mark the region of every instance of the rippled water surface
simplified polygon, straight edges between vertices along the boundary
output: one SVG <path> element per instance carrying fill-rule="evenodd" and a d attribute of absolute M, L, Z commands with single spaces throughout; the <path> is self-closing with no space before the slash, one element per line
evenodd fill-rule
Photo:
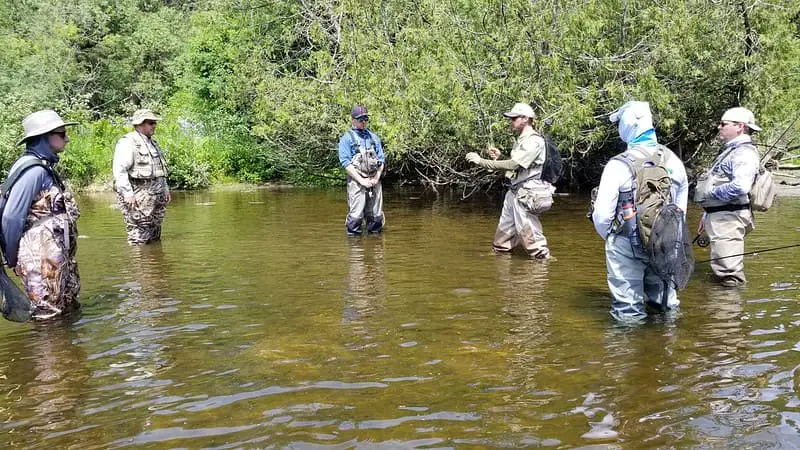
<path fill-rule="evenodd" d="M 584 200 L 562 197 L 543 221 L 556 260 L 543 265 L 521 256 L 496 256 L 489 250 L 500 207 L 499 197 L 469 201 L 426 197 L 410 192 L 386 192 L 387 227 L 384 236 L 345 238 L 343 191 L 257 191 L 178 194 L 166 218 L 163 243 L 134 249 L 126 245 L 121 217 L 110 196 L 81 196 L 79 262 L 82 275 L 82 313 L 68 320 L 39 324 L 0 323 L 0 448 L 309 448 L 574 447 L 599 444 L 617 447 L 764 448 L 800 446 L 800 402 L 796 390 L 800 360 L 799 258 L 797 248 L 764 253 L 745 259 L 750 283 L 743 289 L 720 288 L 708 281 L 708 264 L 700 264 L 676 316 L 654 315 L 640 327 L 617 327 L 610 317 L 602 243 L 584 216 Z M 757 230 L 747 238 L 748 250 L 800 243 L 800 199 L 782 199 L 779 207 L 757 217 Z M 708 257 L 707 250 L 696 250 L 699 261 Z"/>

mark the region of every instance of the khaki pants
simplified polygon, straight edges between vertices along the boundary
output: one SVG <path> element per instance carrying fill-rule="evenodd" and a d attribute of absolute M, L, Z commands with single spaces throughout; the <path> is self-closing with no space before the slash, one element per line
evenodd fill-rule
<path fill-rule="evenodd" d="M 753 220 L 752 213 L 748 208 L 737 211 L 720 211 L 707 214 L 705 220 L 705 228 L 710 240 L 710 256 L 712 260 L 710 264 L 713 274 L 720 279 L 732 277 L 741 282 L 746 282 L 742 252 L 744 254 L 744 236 L 753 229 Z M 724 258 L 730 255 L 741 255 Z"/>
<path fill-rule="evenodd" d="M 530 256 L 539 259 L 546 259 L 550 254 L 539 217 L 531 213 L 517 201 L 515 194 L 509 190 L 505 196 L 503 208 L 493 242 L 493 250 L 500 252 L 509 252 L 520 243 Z"/>

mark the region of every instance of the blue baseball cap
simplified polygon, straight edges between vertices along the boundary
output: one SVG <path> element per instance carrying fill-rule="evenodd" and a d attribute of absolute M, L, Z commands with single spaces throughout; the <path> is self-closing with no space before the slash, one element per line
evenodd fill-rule
<path fill-rule="evenodd" d="M 355 106 L 351 109 L 351 117 L 355 119 L 357 119 L 363 116 L 367 116 L 368 115 L 368 111 L 366 107 L 367 106 L 365 106 L 359 105 Z"/>

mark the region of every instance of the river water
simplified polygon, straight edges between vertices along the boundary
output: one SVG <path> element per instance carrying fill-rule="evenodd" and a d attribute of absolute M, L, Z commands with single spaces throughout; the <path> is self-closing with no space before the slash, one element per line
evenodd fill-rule
<path fill-rule="evenodd" d="M 524 255 L 498 256 L 489 250 L 500 207 L 500 197 L 475 199 L 431 198 L 412 192 L 386 192 L 387 227 L 384 235 L 350 239 L 344 236 L 344 190 L 254 190 L 239 192 L 177 193 L 167 214 L 162 244 L 128 248 L 120 215 L 107 195 L 82 196 L 78 258 L 82 277 L 82 312 L 67 320 L 35 324 L 0 323 L 0 448 L 395 448 L 568 447 L 791 448 L 800 447 L 800 399 L 797 393 L 800 358 L 800 260 L 796 248 L 769 252 L 745 259 L 750 283 L 742 289 L 717 287 L 708 278 L 708 264 L 699 264 L 677 315 L 654 315 L 641 326 L 619 326 L 610 318 L 602 242 L 585 218 L 585 199 L 561 197 L 543 221 L 555 260 L 545 264 L 525 259 Z M 757 216 L 757 229 L 747 239 L 748 250 L 800 243 L 800 199 L 783 199 L 772 211 Z M 696 249 L 697 260 L 708 259 L 708 249 Z M 692 209 L 689 221 L 695 225 L 700 212 Z"/>

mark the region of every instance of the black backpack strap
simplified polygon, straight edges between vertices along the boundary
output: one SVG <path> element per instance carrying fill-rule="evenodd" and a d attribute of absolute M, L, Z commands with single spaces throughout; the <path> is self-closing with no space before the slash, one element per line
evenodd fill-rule
<path fill-rule="evenodd" d="M 30 168 L 36 166 L 44 167 L 51 175 L 59 186 L 62 186 L 61 180 L 57 177 L 47 161 L 43 160 L 31 155 L 21 157 L 21 162 L 8 176 L 0 187 L 0 195 L 7 196 L 14 184 L 18 181 L 22 174 Z"/>

